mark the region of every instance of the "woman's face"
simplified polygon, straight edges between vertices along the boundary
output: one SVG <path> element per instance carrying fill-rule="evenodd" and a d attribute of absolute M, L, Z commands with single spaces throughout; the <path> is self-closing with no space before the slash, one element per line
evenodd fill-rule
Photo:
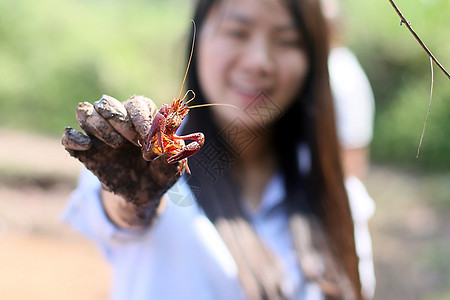
<path fill-rule="evenodd" d="M 309 66 L 303 38 L 297 30 L 290 14 L 279 0 L 223 0 L 212 8 L 206 19 L 199 36 L 198 61 L 198 68 L 200 84 L 207 101 L 211 103 L 223 103 L 232 104 L 238 107 L 239 111 L 225 107 L 215 107 L 214 112 L 221 126 L 226 126 L 238 117 L 249 127 L 270 125 L 275 118 L 288 108 L 302 88 Z M 265 118 L 260 116 L 255 118 L 255 114 L 266 114 Z M 272 114 L 263 108 L 272 108 Z"/>

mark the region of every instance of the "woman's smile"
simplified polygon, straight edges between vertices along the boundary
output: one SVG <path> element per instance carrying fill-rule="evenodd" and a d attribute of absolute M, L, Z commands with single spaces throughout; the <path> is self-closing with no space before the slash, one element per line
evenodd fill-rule
<path fill-rule="evenodd" d="M 244 105 L 249 102 L 256 100 L 257 96 L 263 93 L 269 94 L 270 93 L 272 89 L 267 85 L 247 83 L 242 81 L 237 81 L 235 82 L 230 82 L 229 86 L 231 90 L 236 96 L 238 98 L 242 99 L 242 101 Z"/>

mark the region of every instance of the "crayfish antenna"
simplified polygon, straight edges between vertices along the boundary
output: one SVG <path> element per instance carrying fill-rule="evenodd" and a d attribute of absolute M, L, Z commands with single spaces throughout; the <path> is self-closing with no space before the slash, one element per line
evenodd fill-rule
<path fill-rule="evenodd" d="M 181 101 L 182 103 L 183 101 L 185 105 L 186 105 L 195 99 L 196 94 L 195 93 L 193 90 L 189 89 L 185 94 L 182 100 Z M 187 96 L 190 92 L 191 93 L 193 94 L 192 98 L 188 99 L 190 100 L 184 101 Z"/>
<path fill-rule="evenodd" d="M 230 107 L 235 109 L 240 110 L 237 106 L 231 104 L 217 103 L 209 103 L 207 104 L 203 104 L 191 106 L 187 107 L 190 109 L 195 108 L 205 107 L 214 106 L 225 106 Z"/>
<path fill-rule="evenodd" d="M 181 87 L 178 99 L 181 99 L 182 92 L 184 88 L 185 83 L 190 66 L 193 54 L 195 41 L 196 33 L 196 25 L 194 20 L 190 20 L 193 22 L 193 35 L 191 49 L 190 55 L 185 73 Z"/>

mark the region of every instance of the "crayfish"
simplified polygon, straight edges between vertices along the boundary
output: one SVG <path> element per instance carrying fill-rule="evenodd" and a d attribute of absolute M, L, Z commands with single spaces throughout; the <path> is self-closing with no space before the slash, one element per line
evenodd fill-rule
<path fill-rule="evenodd" d="M 187 158 L 200 150 L 204 143 L 205 139 L 204 134 L 199 132 L 181 136 L 176 135 L 176 131 L 180 127 L 183 120 L 188 113 L 191 107 L 186 106 L 189 101 L 184 102 L 184 99 L 176 98 L 171 105 L 164 104 L 154 116 L 147 140 L 143 146 L 144 157 L 147 157 L 149 161 L 156 159 L 166 153 L 170 155 L 166 162 L 171 163 L 182 161 L 182 165 L 179 172 L 181 176 L 185 170 L 191 175 L 190 169 L 187 164 Z M 195 140 L 185 145 L 183 140 Z M 152 159 L 152 155 L 158 155 Z"/>
<path fill-rule="evenodd" d="M 232 107 L 238 109 L 234 105 L 226 104 L 206 104 L 191 106 L 186 105 L 195 98 L 195 93 L 189 89 L 181 100 L 182 93 L 189 69 L 193 53 L 196 29 L 194 24 L 194 29 L 193 38 L 190 55 L 180 92 L 179 97 L 174 99 L 171 104 L 164 104 L 155 115 L 152 122 L 147 139 L 143 145 L 142 151 L 145 159 L 150 160 L 156 159 L 164 154 L 169 154 L 168 163 L 183 162 L 178 173 L 181 175 L 186 171 L 191 174 L 190 170 L 187 163 L 187 158 L 198 152 L 203 145 L 205 140 L 204 134 L 199 132 L 181 136 L 176 135 L 177 129 L 181 126 L 182 122 L 191 108 L 220 105 Z M 189 92 L 193 93 L 193 97 L 187 101 L 185 100 Z M 186 145 L 183 140 L 194 140 Z"/>

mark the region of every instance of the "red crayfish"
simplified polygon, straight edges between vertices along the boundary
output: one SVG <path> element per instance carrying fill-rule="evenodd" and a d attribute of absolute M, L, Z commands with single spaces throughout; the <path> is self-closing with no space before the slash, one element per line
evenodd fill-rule
<path fill-rule="evenodd" d="M 195 98 L 195 93 L 189 89 L 181 100 L 181 96 L 189 69 L 193 53 L 196 27 L 194 22 L 194 31 L 191 51 L 180 92 L 179 97 L 174 99 L 171 104 L 163 104 L 153 118 L 152 124 L 146 141 L 143 146 L 144 157 L 149 160 L 154 160 L 166 153 L 170 155 L 166 162 L 173 163 L 182 161 L 182 165 L 178 173 L 181 175 L 186 171 L 191 174 L 190 170 L 187 163 L 187 158 L 198 152 L 203 145 L 205 140 L 204 134 L 200 132 L 190 134 L 182 136 L 177 136 L 176 131 L 181 125 L 183 120 L 186 116 L 191 108 L 219 105 L 228 106 L 235 108 L 235 106 L 228 104 L 207 104 L 191 106 L 186 105 Z M 192 98 L 186 101 L 185 100 L 189 92 L 193 94 Z M 186 145 L 183 140 L 194 140 Z"/>

